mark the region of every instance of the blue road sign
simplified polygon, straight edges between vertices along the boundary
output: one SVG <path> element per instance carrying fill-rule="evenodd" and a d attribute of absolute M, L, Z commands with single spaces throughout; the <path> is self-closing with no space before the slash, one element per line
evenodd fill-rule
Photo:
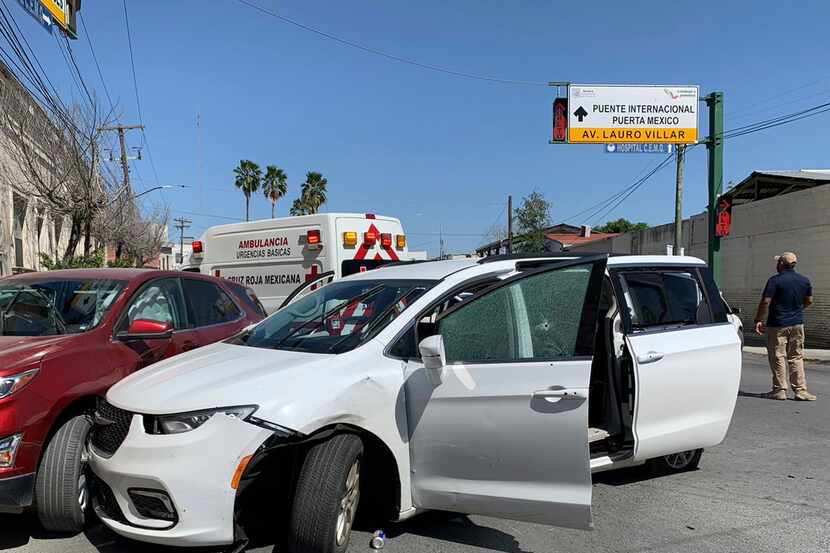
<path fill-rule="evenodd" d="M 18 0 L 18 3 L 43 26 L 45 30 L 51 34 L 52 32 L 52 17 L 39 0 Z"/>
<path fill-rule="evenodd" d="M 672 145 L 670 144 L 633 143 L 621 143 L 619 144 L 607 144 L 604 146 L 606 153 L 631 153 L 654 154 L 668 154 L 672 152 Z"/>

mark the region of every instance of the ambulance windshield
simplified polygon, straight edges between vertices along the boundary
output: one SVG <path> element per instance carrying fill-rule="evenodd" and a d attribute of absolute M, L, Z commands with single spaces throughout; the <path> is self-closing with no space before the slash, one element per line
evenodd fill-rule
<path fill-rule="evenodd" d="M 340 353 L 351 350 L 375 335 L 426 291 L 434 285 L 435 281 L 411 280 L 347 280 L 332 283 L 290 304 L 256 326 L 250 331 L 231 339 L 231 343 L 255 347 L 319 353 Z"/>

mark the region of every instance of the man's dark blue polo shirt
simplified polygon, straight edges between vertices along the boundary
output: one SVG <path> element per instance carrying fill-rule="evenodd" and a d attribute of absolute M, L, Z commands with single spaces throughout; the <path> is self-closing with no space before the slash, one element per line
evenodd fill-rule
<path fill-rule="evenodd" d="M 804 323 L 804 298 L 812 295 L 812 287 L 809 279 L 793 270 L 784 270 L 768 280 L 762 296 L 771 300 L 767 322 L 768 327 L 786 327 Z"/>

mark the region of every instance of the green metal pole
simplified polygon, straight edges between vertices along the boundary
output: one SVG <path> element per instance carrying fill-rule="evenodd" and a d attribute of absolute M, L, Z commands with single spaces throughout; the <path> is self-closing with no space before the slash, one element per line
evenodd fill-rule
<path fill-rule="evenodd" d="M 723 111 L 724 93 L 719 91 L 709 94 L 705 99 L 708 107 L 709 117 L 709 135 L 707 143 L 708 157 L 708 263 L 716 283 L 721 287 L 722 281 L 722 267 L 720 250 L 721 239 L 716 236 L 717 206 L 718 198 L 722 194 L 723 182 Z"/>

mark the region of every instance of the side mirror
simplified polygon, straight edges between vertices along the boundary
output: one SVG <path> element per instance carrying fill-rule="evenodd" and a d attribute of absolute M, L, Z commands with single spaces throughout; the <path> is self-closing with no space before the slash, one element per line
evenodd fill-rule
<path fill-rule="evenodd" d="M 173 328 L 169 322 L 164 322 L 146 319 L 136 319 L 130 325 L 127 331 L 118 333 L 117 338 L 122 341 L 162 339 L 168 339 L 172 336 Z"/>
<path fill-rule="evenodd" d="M 741 313 L 741 308 L 737 307 L 732 307 L 731 309 L 731 313 L 735 315 L 740 315 Z"/>
<path fill-rule="evenodd" d="M 446 363 L 446 359 L 443 342 L 443 337 L 437 334 L 428 337 L 422 340 L 419 345 L 419 349 L 425 368 L 434 370 L 441 369 Z"/>

